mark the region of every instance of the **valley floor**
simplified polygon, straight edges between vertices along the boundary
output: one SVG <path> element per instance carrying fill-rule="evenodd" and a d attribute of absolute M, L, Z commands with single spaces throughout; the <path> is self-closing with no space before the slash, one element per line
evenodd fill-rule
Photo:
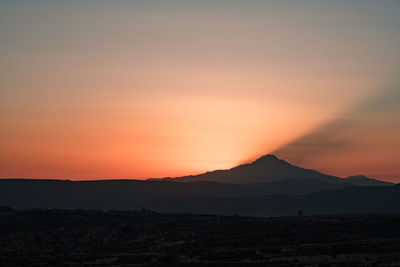
<path fill-rule="evenodd" d="M 400 266 L 400 214 L 327 216 L 259 217 L 223 216 L 180 214 L 160 214 L 145 210 L 138 212 L 132 211 L 37 210 L 16 210 L 1 207 L 0 212 L 0 266 L 84 266 L 110 265 L 115 266 L 152 265 L 243 266 L 241 265 L 295 266 Z"/>

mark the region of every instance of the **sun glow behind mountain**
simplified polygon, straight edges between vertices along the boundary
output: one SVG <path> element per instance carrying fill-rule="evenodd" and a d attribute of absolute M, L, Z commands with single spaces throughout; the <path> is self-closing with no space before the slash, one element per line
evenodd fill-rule
<path fill-rule="evenodd" d="M 392 7 L 357 2 L 339 5 L 309 2 L 305 4 L 265 4 L 254 1 L 245 5 L 234 1 L 209 2 L 189 4 L 184 1 L 155 1 L 138 3 L 93 1 L 91 5 L 80 3 L 38 1 L 34 4 L 3 1 L 0 5 L 2 25 L 0 31 L 5 41 L 0 44 L 1 65 L 0 120 L 1 126 L 0 177 L 57 178 L 87 179 L 92 178 L 138 178 L 182 175 L 227 168 L 281 148 L 348 113 L 384 89 L 398 85 L 394 79 L 400 62 L 397 50 L 400 43 L 398 31 L 400 23 Z M 383 159 L 394 165 L 397 161 L 395 153 L 397 143 L 393 141 L 392 150 L 381 153 Z M 396 129 L 388 136 L 383 128 L 379 136 L 380 140 L 395 140 Z M 333 174 L 339 173 L 344 163 L 336 162 L 328 170 Z M 365 150 L 354 150 L 348 159 L 365 157 Z M 377 166 L 368 171 L 374 175 L 387 174 Z M 325 169 L 329 161 L 308 166 Z M 392 167 L 388 178 L 394 178 L 399 169 Z M 398 114 L 396 109 L 389 114 Z"/>

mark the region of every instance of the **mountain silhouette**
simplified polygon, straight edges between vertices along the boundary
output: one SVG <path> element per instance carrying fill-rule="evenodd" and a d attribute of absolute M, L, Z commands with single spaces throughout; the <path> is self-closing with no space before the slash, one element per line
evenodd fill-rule
<path fill-rule="evenodd" d="M 257 215 L 269 216 L 276 215 L 292 215 L 301 210 L 309 214 L 314 214 L 378 212 L 400 212 L 399 200 L 400 192 L 400 186 L 359 175 L 346 178 L 341 178 L 302 168 L 293 165 L 272 155 L 266 155 L 251 163 L 240 165 L 228 170 L 218 170 L 197 175 L 173 178 L 142 180 L 108 180 L 86 181 L 17 179 L 0 179 L 0 205 L 16 208 L 85 209 L 96 209 L 137 210 L 143 208 L 161 212 L 178 212 L 224 214 Z"/>
<path fill-rule="evenodd" d="M 356 176 L 345 179 L 321 173 L 314 170 L 301 168 L 293 165 L 271 154 L 267 154 L 250 163 L 241 165 L 227 170 L 217 170 L 197 175 L 192 175 L 174 178 L 168 177 L 161 180 L 170 180 L 183 182 L 204 181 L 212 181 L 226 183 L 237 183 L 241 184 L 246 183 L 269 183 L 277 181 L 289 179 L 308 180 L 312 179 L 334 184 L 339 183 L 348 183 L 361 186 L 377 186 L 392 185 L 391 183 L 380 181 L 375 179 L 371 179 L 365 176 Z"/>

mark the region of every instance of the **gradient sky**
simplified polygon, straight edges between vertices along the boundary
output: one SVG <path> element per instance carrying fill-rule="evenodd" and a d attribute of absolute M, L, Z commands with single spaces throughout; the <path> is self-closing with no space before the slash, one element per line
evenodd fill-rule
<path fill-rule="evenodd" d="M 272 152 L 293 163 L 340 176 L 363 174 L 400 183 L 400 85 L 398 77 L 400 69 L 400 1 L 236 1 L 232 0 L 210 1 L 147 0 L 143 1 L 8 1 L 0 0 L 0 177 L 92 179 L 99 178 L 135 178 L 176 176 L 232 167 Z"/>

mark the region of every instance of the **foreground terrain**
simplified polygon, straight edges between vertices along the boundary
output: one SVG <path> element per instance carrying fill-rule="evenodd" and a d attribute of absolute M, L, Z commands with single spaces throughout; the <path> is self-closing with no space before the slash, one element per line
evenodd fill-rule
<path fill-rule="evenodd" d="M 400 214 L 275 217 L 274 218 L 179 214 L 162 214 L 144 210 L 137 212 L 133 211 L 67 210 L 15 210 L 4 207 L 0 211 L 0 263 L 4 266 L 24 266 L 91 265 L 111 264 L 117 266 L 128 264 L 158 265 L 162 264 L 187 265 L 234 265 L 306 266 L 312 264 L 329 266 L 400 266 Z"/>

